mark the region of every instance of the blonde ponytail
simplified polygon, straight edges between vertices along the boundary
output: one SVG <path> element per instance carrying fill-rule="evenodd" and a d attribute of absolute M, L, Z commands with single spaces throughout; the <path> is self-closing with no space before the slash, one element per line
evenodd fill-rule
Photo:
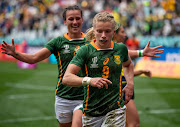
<path fill-rule="evenodd" d="M 95 36 L 93 31 L 93 27 L 89 28 L 86 32 L 85 37 L 87 42 L 88 41 L 95 40 Z"/>

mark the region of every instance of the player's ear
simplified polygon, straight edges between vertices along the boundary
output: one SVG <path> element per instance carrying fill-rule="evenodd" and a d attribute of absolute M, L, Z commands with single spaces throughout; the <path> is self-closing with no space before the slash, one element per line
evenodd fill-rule
<path fill-rule="evenodd" d="M 67 23 L 65 19 L 64 21 L 64 25 L 67 26 Z"/>

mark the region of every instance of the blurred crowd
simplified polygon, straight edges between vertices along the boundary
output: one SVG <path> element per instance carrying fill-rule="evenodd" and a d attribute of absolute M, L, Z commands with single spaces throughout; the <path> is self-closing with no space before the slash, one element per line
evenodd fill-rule
<path fill-rule="evenodd" d="M 124 26 L 129 37 L 136 35 L 137 36 L 141 35 L 166 36 L 172 36 L 180 34 L 180 3 L 175 0 L 0 0 L 0 37 L 9 37 L 32 38 L 36 38 L 41 37 L 50 38 L 58 36 L 63 34 L 67 31 L 62 19 L 62 14 L 63 8 L 69 5 L 76 4 L 82 7 L 83 11 L 84 24 L 82 30 L 84 32 L 91 27 L 92 19 L 97 12 L 104 11 L 113 12 L 116 21 Z"/>

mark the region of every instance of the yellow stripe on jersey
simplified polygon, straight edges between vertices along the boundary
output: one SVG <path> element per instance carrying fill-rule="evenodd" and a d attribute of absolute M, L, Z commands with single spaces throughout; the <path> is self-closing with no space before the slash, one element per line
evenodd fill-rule
<path fill-rule="evenodd" d="M 60 54 L 58 51 L 59 60 L 60 70 L 61 73 L 60 76 L 57 86 L 57 87 L 55 91 L 55 96 L 57 93 L 59 84 L 62 78 L 63 73 L 62 70 L 63 72 L 62 67 Z"/>
<path fill-rule="evenodd" d="M 121 75 L 124 76 L 123 70 L 122 68 Z"/>
<path fill-rule="evenodd" d="M 121 85 L 122 75 L 120 75 L 120 79 L 119 88 L 119 98 L 118 105 L 121 109 L 122 108 L 120 104 L 121 96 L 121 92 L 122 94 L 121 88 L 122 86 Z"/>
<path fill-rule="evenodd" d="M 89 96 L 89 85 L 87 85 L 87 94 L 85 108 L 84 106 L 83 110 L 85 116 L 85 112 L 84 112 L 87 108 Z M 85 63 L 85 67 L 86 75 L 88 77 L 87 65 Z"/>

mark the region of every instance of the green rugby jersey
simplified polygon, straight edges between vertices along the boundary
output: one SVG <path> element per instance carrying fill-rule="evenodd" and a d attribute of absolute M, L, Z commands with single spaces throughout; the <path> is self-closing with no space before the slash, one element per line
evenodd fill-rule
<path fill-rule="evenodd" d="M 104 88 L 100 89 L 96 87 L 93 87 L 89 85 L 84 86 L 84 97 L 83 108 L 83 112 L 85 115 L 94 116 L 100 116 L 104 115 L 110 111 L 124 106 L 124 102 L 122 96 L 121 75 L 122 66 L 122 62 L 126 62 L 128 59 L 128 51 L 126 46 L 122 43 L 116 43 L 111 41 L 111 48 L 107 49 L 98 49 L 93 40 L 90 44 L 83 46 L 77 51 L 75 56 L 70 63 L 79 66 L 83 72 L 84 73 L 86 73 L 86 76 L 91 77 L 101 77 L 109 79 L 112 83 L 113 84 L 108 84 L 108 89 Z"/>
<path fill-rule="evenodd" d="M 68 35 L 67 33 L 63 35 L 65 36 L 55 38 L 49 41 L 45 46 L 47 48 L 54 54 L 57 60 L 58 70 L 59 73 L 58 76 L 57 84 L 55 94 L 56 95 L 63 98 L 73 100 L 83 100 L 84 96 L 84 94 L 83 87 L 73 87 L 67 86 L 62 84 L 62 79 L 66 70 L 67 67 L 69 63 L 72 59 L 75 54 L 75 51 L 81 47 L 79 46 L 85 45 L 86 41 L 85 43 L 84 33 L 82 33 L 82 37 L 78 39 L 71 39 Z M 77 74 L 80 76 L 82 76 L 81 72 Z M 89 43 L 88 41 L 87 43 Z"/>

